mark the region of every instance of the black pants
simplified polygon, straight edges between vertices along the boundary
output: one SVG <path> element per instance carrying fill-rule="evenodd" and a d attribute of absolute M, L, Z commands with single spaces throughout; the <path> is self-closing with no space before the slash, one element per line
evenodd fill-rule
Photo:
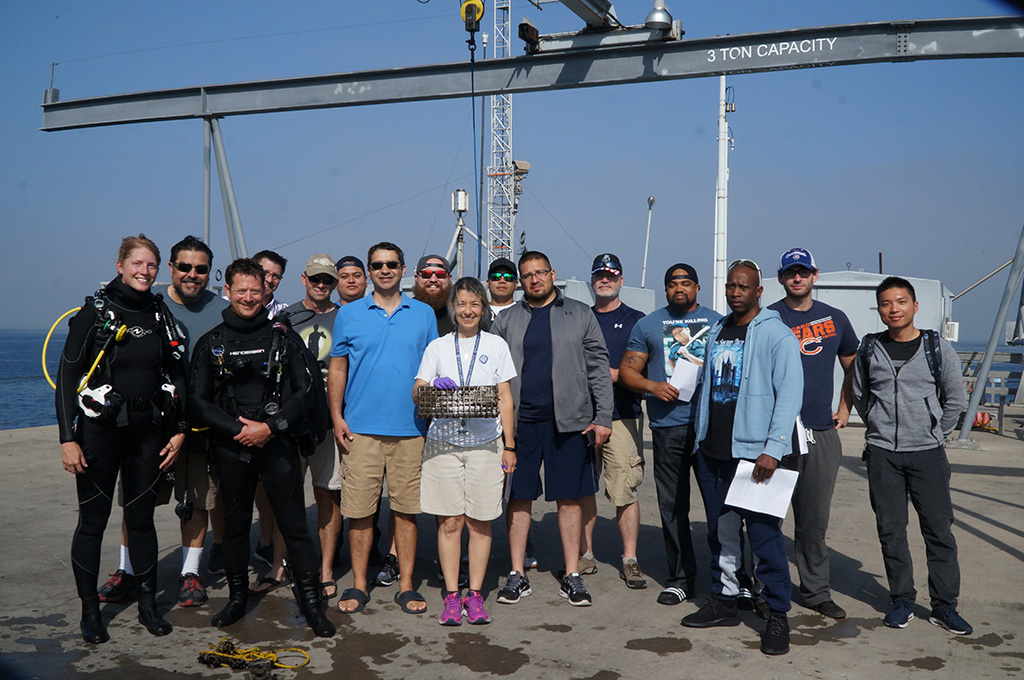
<path fill-rule="evenodd" d="M 245 448 L 217 443 L 214 448 L 214 458 L 219 469 L 220 490 L 224 509 L 225 534 L 223 544 L 224 567 L 228 573 L 246 572 L 250 548 L 249 537 L 252 520 L 255 489 L 258 479 L 262 481 L 286 545 L 289 563 L 297 574 L 318 573 L 318 559 L 306 520 L 302 469 L 296 445 L 285 439 L 273 439 L 262 448 Z M 244 462 L 239 458 L 243 453 L 253 456 L 249 462 Z"/>
<path fill-rule="evenodd" d="M 79 522 L 73 537 L 71 553 L 73 571 L 79 597 L 96 597 L 102 538 L 111 512 L 118 474 L 121 473 L 124 496 L 124 519 L 127 529 L 127 541 L 134 571 L 143 591 L 155 592 L 158 548 L 153 519 L 158 484 L 160 479 L 160 452 L 169 439 L 164 428 L 150 422 L 149 415 L 132 414 L 129 426 L 120 428 L 85 417 L 80 418 L 80 442 L 88 466 L 76 479 L 79 508 Z"/>
<path fill-rule="evenodd" d="M 665 586 L 682 588 L 688 595 L 694 592 L 696 576 L 696 564 L 689 520 L 690 498 L 690 473 L 695 435 L 692 424 L 652 429 L 654 476 L 668 564 L 668 577 Z"/>

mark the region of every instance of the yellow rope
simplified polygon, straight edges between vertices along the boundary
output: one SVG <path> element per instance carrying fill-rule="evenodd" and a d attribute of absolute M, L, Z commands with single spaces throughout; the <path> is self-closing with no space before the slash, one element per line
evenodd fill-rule
<path fill-rule="evenodd" d="M 268 652 L 261 651 L 258 647 L 246 648 L 239 648 L 228 637 L 221 639 L 216 646 L 210 645 L 210 651 L 199 652 L 198 661 L 210 667 L 223 666 L 241 670 L 246 668 L 252 663 L 262 661 L 268 661 L 278 668 L 291 669 L 297 669 L 306 666 L 310 661 L 308 653 L 304 650 L 299 648 L 286 648 Z M 280 661 L 280 657 L 287 654 L 299 655 L 305 659 L 299 665 L 287 664 Z"/>

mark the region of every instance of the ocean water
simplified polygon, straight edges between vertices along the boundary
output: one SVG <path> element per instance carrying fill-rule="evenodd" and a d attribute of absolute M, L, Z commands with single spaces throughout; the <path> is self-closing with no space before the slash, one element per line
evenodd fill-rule
<path fill-rule="evenodd" d="M 8 331 L 0 331 L 0 417 L 0 430 L 15 429 L 56 424 L 54 404 L 54 391 L 47 382 L 43 374 L 41 359 L 46 331 Z M 54 334 L 49 343 L 47 364 L 51 377 L 55 378 L 59 358 L 66 336 L 66 326 L 61 326 Z M 958 343 L 954 346 L 959 350 L 984 350 L 984 343 Z M 1024 348 L 1001 345 L 997 348 L 1000 352 L 1024 351 Z M 1008 370 L 1009 366 L 993 365 L 993 370 Z"/>

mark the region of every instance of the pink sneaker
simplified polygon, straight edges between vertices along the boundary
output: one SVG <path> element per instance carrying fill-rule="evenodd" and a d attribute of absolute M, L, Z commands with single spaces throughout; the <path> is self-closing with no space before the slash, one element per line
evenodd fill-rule
<path fill-rule="evenodd" d="M 469 590 L 462 603 L 467 617 L 468 623 L 476 625 L 490 623 L 490 618 L 483 605 L 484 601 L 483 596 L 477 591 Z"/>
<path fill-rule="evenodd" d="M 454 592 L 444 597 L 444 607 L 439 619 L 439 623 L 444 626 L 459 626 L 462 624 L 463 608 L 463 604 L 458 592 Z"/>

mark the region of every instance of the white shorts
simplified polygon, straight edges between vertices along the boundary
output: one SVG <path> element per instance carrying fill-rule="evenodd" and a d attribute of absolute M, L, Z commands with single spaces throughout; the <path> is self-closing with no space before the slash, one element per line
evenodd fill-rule
<path fill-rule="evenodd" d="M 478 521 L 491 521 L 501 516 L 504 478 L 505 474 L 501 467 L 503 440 L 499 437 L 493 441 L 476 448 L 463 448 L 435 440 L 427 439 L 424 449 L 420 494 L 420 505 L 423 512 L 440 516 L 465 516 Z"/>
<path fill-rule="evenodd" d="M 319 444 L 311 456 L 303 458 L 303 462 L 309 468 L 313 486 L 334 491 L 340 491 L 342 484 L 341 470 L 336 440 L 333 435 L 333 430 L 329 429 L 324 441 Z"/>

